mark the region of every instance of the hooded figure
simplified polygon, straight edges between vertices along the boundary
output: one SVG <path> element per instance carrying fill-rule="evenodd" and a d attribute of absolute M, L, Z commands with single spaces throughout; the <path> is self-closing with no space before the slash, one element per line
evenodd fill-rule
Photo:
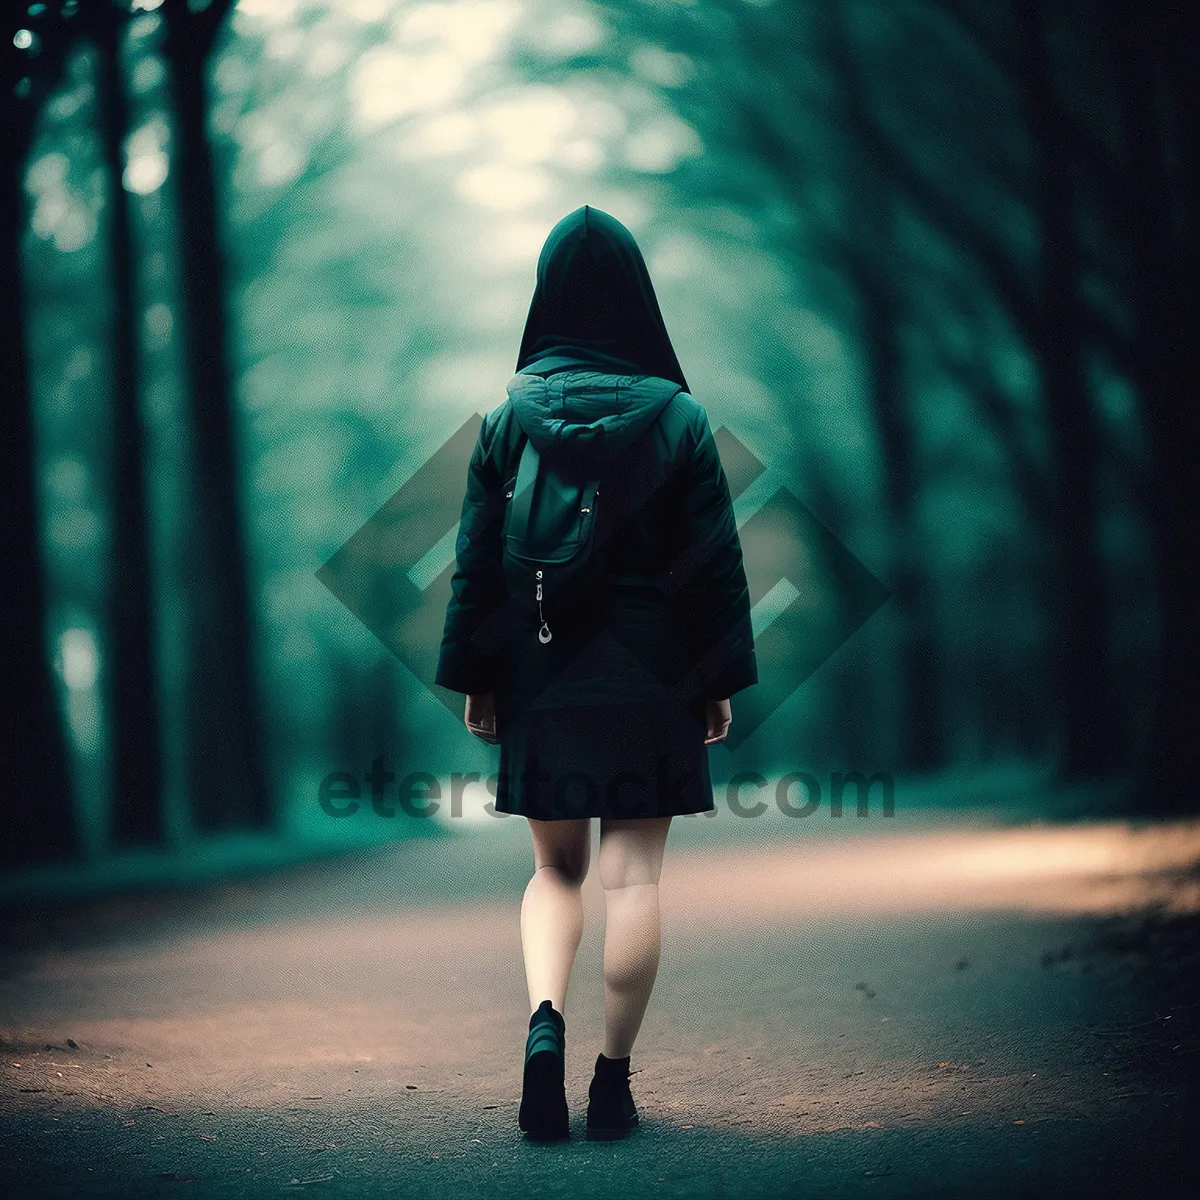
<path fill-rule="evenodd" d="M 485 417 L 472 458 L 456 546 L 457 563 L 435 679 L 441 685 L 473 695 L 493 693 L 501 758 L 496 810 L 549 819 L 590 815 L 661 815 L 712 810 L 713 802 L 704 740 L 705 700 L 722 700 L 757 681 L 748 586 L 727 482 L 704 408 L 693 399 L 671 344 L 641 252 L 629 231 L 611 216 L 586 204 L 554 225 L 539 256 L 535 288 L 507 400 Z M 579 467 L 601 481 L 601 521 L 609 521 L 604 599 L 576 623 L 559 624 L 551 641 L 541 646 L 532 628 L 495 640 L 508 599 L 502 563 L 503 520 L 526 438 L 544 457 Z M 576 794 L 555 800 L 553 786 L 536 791 L 524 771 L 644 774 L 665 751 L 670 772 L 685 768 L 686 784 L 651 795 Z"/>
<path fill-rule="evenodd" d="M 593 475 L 641 436 L 668 403 L 687 384 L 670 341 L 642 253 L 627 228 L 608 214 L 585 204 L 555 224 L 538 259 L 536 287 L 527 318 L 515 376 L 507 388 L 519 423 L 541 455 L 551 455 Z M 548 381 L 570 371 L 570 378 Z"/>
<path fill-rule="evenodd" d="M 727 482 L 705 411 L 689 394 L 641 255 L 629 231 L 608 215 L 585 204 L 554 226 L 539 257 L 536 285 L 508 398 L 484 418 L 470 462 L 436 682 L 468 695 L 464 719 L 470 732 L 500 745 L 494 812 L 529 816 L 536 864 L 521 905 L 521 939 L 531 1007 L 518 1126 L 537 1141 L 571 1136 L 566 1092 L 564 1000 L 583 914 L 578 889 L 589 860 L 590 817 L 601 817 L 599 863 L 606 895 L 605 962 L 623 964 L 605 977 L 605 1041 L 588 1094 L 588 1140 L 623 1138 L 640 1121 L 629 1084 L 630 1054 L 659 965 L 657 876 L 671 816 L 714 811 L 707 745 L 726 736 L 731 693 L 757 682 L 748 586 Z M 596 536 L 606 524 L 602 570 L 588 576 L 588 596 L 571 600 L 568 617 L 546 643 L 506 615 L 512 607 L 503 563 L 504 537 L 520 459 L 531 443 L 538 451 L 536 483 L 552 488 L 581 466 L 597 482 Z M 571 506 L 582 501 L 573 478 L 567 492 Z"/>
<path fill-rule="evenodd" d="M 517 369 L 548 373 L 571 366 L 623 375 L 648 375 L 674 381 L 685 391 L 690 390 L 672 346 L 641 251 L 629 230 L 611 215 L 585 204 L 559 221 L 547 237 L 537 264 L 536 284 L 517 361 Z"/>

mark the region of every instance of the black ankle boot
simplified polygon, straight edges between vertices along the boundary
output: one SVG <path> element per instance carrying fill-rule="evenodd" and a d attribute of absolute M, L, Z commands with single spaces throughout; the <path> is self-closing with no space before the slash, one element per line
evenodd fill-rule
<path fill-rule="evenodd" d="M 609 1059 L 602 1052 L 597 1058 L 594 1077 L 589 1089 L 589 1103 L 587 1115 L 587 1140 L 615 1140 L 623 1137 L 639 1123 L 639 1116 L 631 1094 L 629 1083 L 629 1058 Z"/>
<path fill-rule="evenodd" d="M 563 1015 L 554 1009 L 550 1000 L 544 1000 L 530 1019 L 526 1048 L 522 1097 L 518 1118 L 519 1127 L 526 1132 L 532 1141 L 569 1139 L 569 1120 L 565 1094 L 565 1021 Z"/>

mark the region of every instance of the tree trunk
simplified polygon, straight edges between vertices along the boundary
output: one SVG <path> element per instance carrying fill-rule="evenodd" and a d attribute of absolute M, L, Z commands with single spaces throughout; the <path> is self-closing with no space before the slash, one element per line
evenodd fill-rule
<path fill-rule="evenodd" d="M 0 625 L 0 659 L 5 665 L 6 683 L 2 691 L 4 737 L 0 739 L 0 775 L 14 794 L 0 842 L 0 862 L 9 865 L 75 856 L 79 851 L 60 708 L 47 645 L 46 599 L 37 498 L 31 391 L 26 343 L 21 241 L 29 224 L 24 187 L 24 172 L 30 141 L 31 112 L 12 97 L 21 64 L 7 47 L 0 79 L 6 100 L 6 151 L 0 181 L 0 284 L 8 298 L 3 307 L 8 316 L 0 324 L 0 347 L 7 393 L 5 434 L 0 440 L 0 471 L 5 481 L 3 519 L 0 523 L 0 548 L 10 582 Z"/>
<path fill-rule="evenodd" d="M 1122 753 L 1107 667 L 1108 642 L 1102 571 L 1095 543 L 1097 524 L 1096 470 L 1098 437 L 1082 360 L 1084 317 L 1079 291 L 1080 259 L 1077 239 L 1071 138 L 1052 84 L 1043 6 L 1035 0 L 1017 0 L 1015 11 L 1025 76 L 1022 82 L 1034 157 L 1036 214 L 1041 221 L 1041 303 L 1039 317 L 1031 331 L 1035 359 L 1041 367 L 1052 485 L 1050 519 L 1055 567 L 1047 598 L 1055 613 L 1054 680 L 1062 727 L 1060 773 L 1069 779 L 1099 776 L 1118 764 Z"/>
<path fill-rule="evenodd" d="M 107 234 L 113 286 L 112 375 L 113 398 L 112 455 L 113 543 L 108 665 L 110 722 L 113 756 L 111 837 L 116 844 L 156 843 L 163 836 L 162 771 L 147 514 L 147 487 L 143 424 L 139 405 L 138 328 L 128 193 L 123 184 L 124 140 L 128 132 L 128 112 L 120 61 L 123 18 L 114 9 L 97 20 L 94 31 L 99 53 L 100 120 L 104 160 L 109 180 Z"/>
<path fill-rule="evenodd" d="M 1187 49 L 1192 43 L 1184 14 L 1158 2 L 1135 10 L 1105 4 L 1109 46 L 1122 114 L 1128 178 L 1123 215 L 1130 234 L 1131 290 L 1135 320 L 1135 360 L 1151 459 L 1150 520 L 1153 533 L 1159 609 L 1161 615 L 1158 689 L 1149 744 L 1136 803 L 1146 813 L 1183 814 L 1200 809 L 1200 742 L 1200 660 L 1196 627 L 1200 606 L 1200 534 L 1197 530 L 1195 453 L 1199 438 L 1195 393 L 1200 364 L 1193 323 L 1199 307 L 1196 219 L 1197 160 L 1194 124 L 1198 98 L 1194 67 Z"/>
<path fill-rule="evenodd" d="M 894 258 L 893 185 L 879 169 L 870 146 L 864 146 L 853 136 L 873 123 L 870 98 L 856 56 L 843 4 L 826 7 L 824 38 L 831 65 L 841 83 L 847 141 L 852 148 L 845 166 L 848 238 L 846 270 L 857 287 L 862 342 L 869 372 L 867 400 L 879 439 L 886 506 L 894 545 L 893 566 L 888 581 L 901 625 L 898 661 L 900 761 L 904 769 L 921 772 L 944 765 L 946 740 L 937 675 L 939 653 L 927 602 L 920 542 L 914 530 L 915 487 L 911 425 L 898 329 L 901 316 L 891 264 Z"/>
<path fill-rule="evenodd" d="M 240 479 L 229 363 L 224 257 L 219 235 L 212 155 L 207 134 L 206 60 L 229 3 L 218 0 L 195 14 L 178 0 L 163 7 L 168 27 L 164 47 L 169 62 L 174 114 L 176 192 L 180 207 L 185 349 L 194 461 L 192 484 L 194 500 L 190 538 L 194 560 L 194 585 L 187 600 L 191 606 L 188 685 L 189 787 L 198 828 L 271 825 L 274 821 L 262 755 L 260 719 L 254 663 L 247 557 L 239 491 Z"/>

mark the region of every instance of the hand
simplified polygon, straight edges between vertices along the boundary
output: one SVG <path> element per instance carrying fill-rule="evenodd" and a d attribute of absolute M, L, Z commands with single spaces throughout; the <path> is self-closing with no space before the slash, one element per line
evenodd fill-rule
<path fill-rule="evenodd" d="M 496 725 L 495 698 L 494 693 L 484 693 L 482 694 L 468 694 L 466 698 L 464 721 L 467 728 L 472 734 L 490 744 L 498 744 Z"/>
<path fill-rule="evenodd" d="M 731 720 L 731 707 L 729 699 L 706 701 L 707 735 L 704 744 L 710 745 L 726 740 Z"/>

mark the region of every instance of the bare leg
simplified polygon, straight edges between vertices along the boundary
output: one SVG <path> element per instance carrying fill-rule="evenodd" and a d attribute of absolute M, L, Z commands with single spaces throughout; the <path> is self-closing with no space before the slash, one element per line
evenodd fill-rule
<path fill-rule="evenodd" d="M 602 819 L 598 866 L 607 904 L 604 955 L 605 1003 L 605 1058 L 624 1058 L 630 1055 L 656 978 L 660 954 L 660 919 L 658 886 L 662 860 L 671 817 L 617 820 Z"/>
<path fill-rule="evenodd" d="M 565 1012 L 565 1001 L 570 972 L 582 935 L 584 915 L 580 888 L 588 870 L 590 846 L 590 821 L 586 819 L 551 821 L 528 819 L 533 839 L 535 871 L 524 893 L 521 910 L 521 935 L 531 1015 L 546 998 L 560 1014 Z"/>

